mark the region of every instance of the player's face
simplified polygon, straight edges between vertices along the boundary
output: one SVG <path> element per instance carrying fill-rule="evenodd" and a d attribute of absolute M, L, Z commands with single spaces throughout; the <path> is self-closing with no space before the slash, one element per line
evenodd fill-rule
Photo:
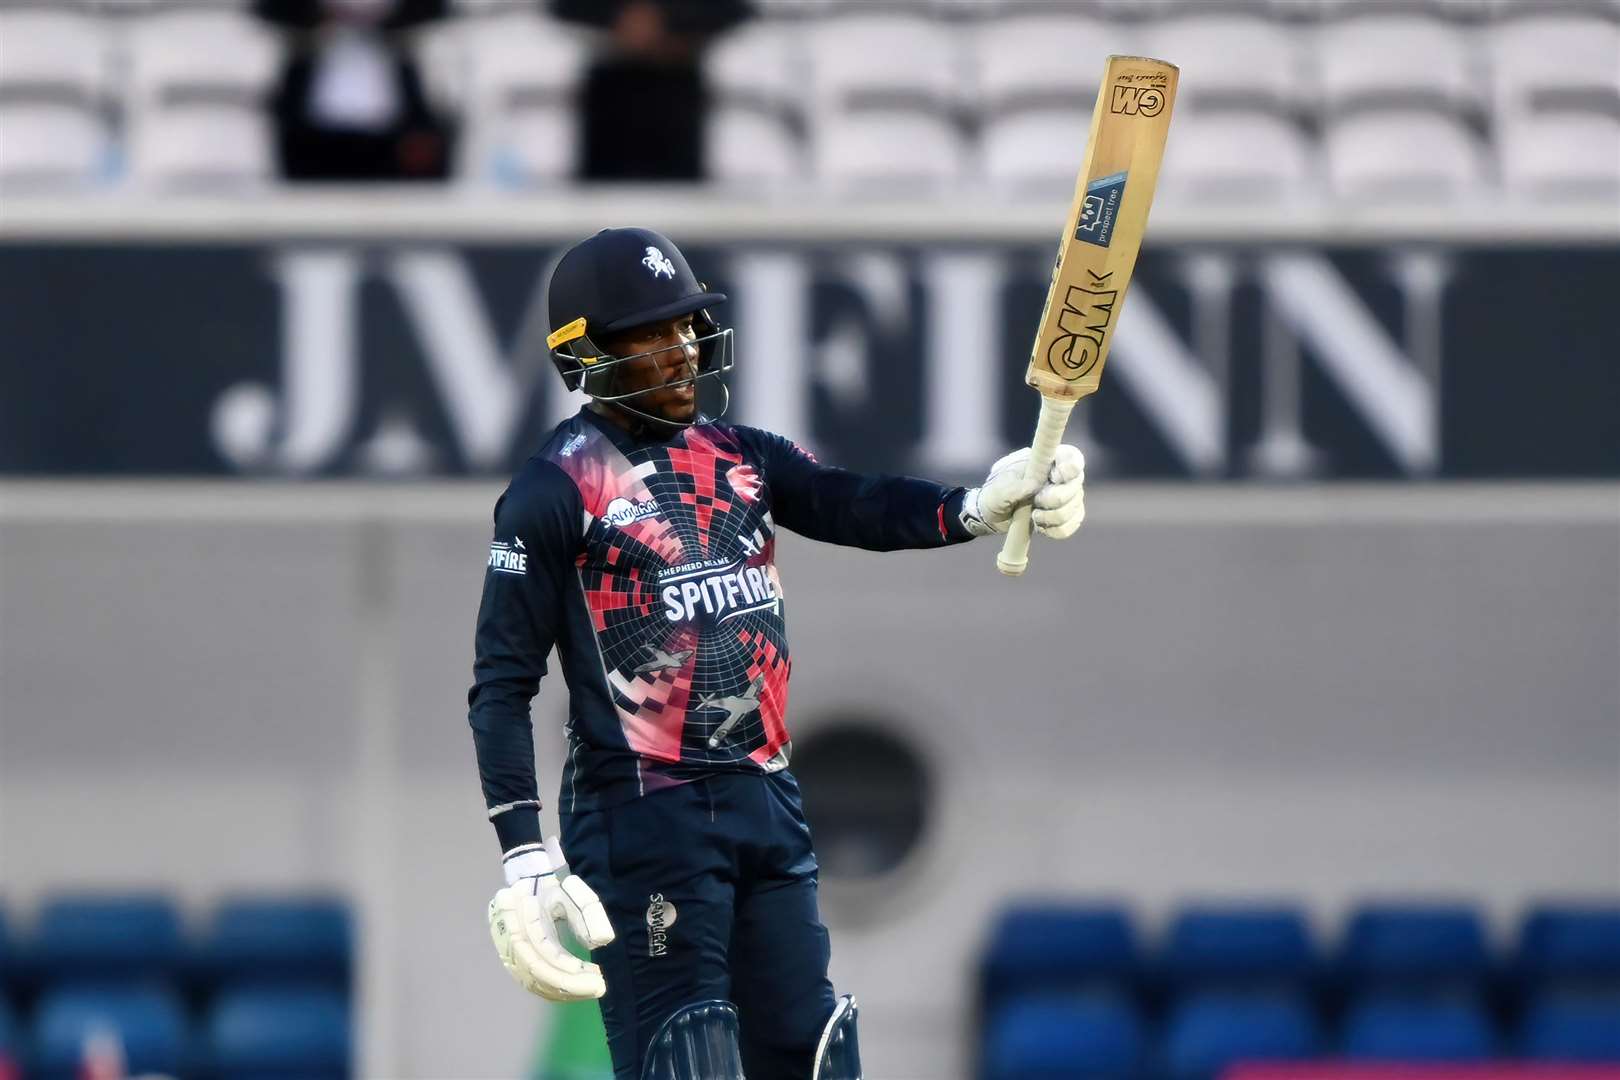
<path fill-rule="evenodd" d="M 696 384 L 670 385 L 694 378 L 698 372 L 699 351 L 692 316 L 684 315 L 672 319 L 632 329 L 614 337 L 606 348 L 616 356 L 634 356 L 617 366 L 617 394 L 626 394 L 646 391 L 627 401 L 633 408 L 674 423 L 689 423 L 696 417 Z"/>

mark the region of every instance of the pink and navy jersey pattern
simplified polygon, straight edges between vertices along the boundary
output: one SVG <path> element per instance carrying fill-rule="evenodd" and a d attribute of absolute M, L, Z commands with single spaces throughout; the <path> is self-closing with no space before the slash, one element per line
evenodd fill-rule
<path fill-rule="evenodd" d="M 555 647 L 569 691 L 568 756 L 562 775 L 562 809 L 569 813 L 623 802 L 659 788 L 724 771 L 775 772 L 788 766 L 791 745 L 786 718 L 791 661 L 786 632 L 784 591 L 775 564 L 775 530 L 781 526 L 815 539 L 878 550 L 943 546 L 971 538 L 958 520 L 962 490 L 906 477 L 867 477 L 824 466 L 789 440 L 755 429 L 716 423 L 693 426 L 665 440 L 641 439 L 587 409 L 557 428 L 499 499 L 479 617 L 470 713 L 485 795 L 504 848 L 535 841 L 539 833 L 529 706 Z"/>

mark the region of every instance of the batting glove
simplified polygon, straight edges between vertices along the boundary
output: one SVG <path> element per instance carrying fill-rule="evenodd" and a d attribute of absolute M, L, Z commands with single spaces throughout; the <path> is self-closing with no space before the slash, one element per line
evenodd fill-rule
<path fill-rule="evenodd" d="M 1023 448 L 1003 457 L 992 465 L 989 476 L 980 487 L 969 489 L 964 498 L 961 519 L 964 526 L 976 536 L 1006 533 L 1016 510 L 1033 499 L 1032 523 L 1041 535 L 1062 539 L 1072 534 L 1083 519 L 1083 488 L 1084 458 L 1079 448 L 1062 444 L 1056 453 L 1051 471 L 1045 483 L 1024 478 L 1031 449 Z"/>
<path fill-rule="evenodd" d="M 517 849 L 505 858 L 506 887 L 497 892 L 488 907 L 490 932 L 501 961 L 513 978 L 525 989 L 545 999 L 562 1002 L 598 999 L 606 992 L 601 968 L 566 951 L 559 937 L 557 925 L 564 920 L 577 940 L 592 950 L 610 943 L 616 937 L 600 899 L 582 878 L 570 875 L 558 840 L 553 836 L 544 844 Z"/>
<path fill-rule="evenodd" d="M 1067 444 L 1059 446 L 1047 482 L 1034 496 L 1031 522 L 1037 534 L 1052 539 L 1066 539 L 1078 530 L 1085 518 L 1084 495 L 1084 455 L 1078 448 Z"/>

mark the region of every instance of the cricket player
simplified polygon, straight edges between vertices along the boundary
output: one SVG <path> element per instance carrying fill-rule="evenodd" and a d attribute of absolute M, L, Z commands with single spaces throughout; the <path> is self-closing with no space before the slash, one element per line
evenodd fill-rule
<path fill-rule="evenodd" d="M 705 289 L 671 240 L 646 228 L 605 229 L 565 252 L 547 292 L 551 355 L 568 387 L 586 392 L 589 404 L 554 430 L 498 499 L 479 616 L 469 716 L 486 803 L 502 849 L 506 884 L 488 905 L 492 936 L 503 963 L 522 987 L 551 1000 L 599 999 L 618 1080 L 859 1080 L 854 999 L 836 998 L 828 977 L 829 939 L 817 910 L 817 861 L 790 762 L 785 594 L 773 556 L 779 526 L 820 541 L 878 550 L 942 547 L 1005 531 L 1016 507 L 1033 500 L 1033 524 L 1045 537 L 1068 538 L 1083 520 L 1083 458 L 1074 447 L 1063 446 L 1048 477 L 1025 481 L 1026 449 L 996 461 L 983 485 L 966 490 L 906 477 L 865 476 L 829 467 L 785 437 L 700 414 L 696 388 L 732 368 L 732 335 L 710 313 L 726 297 Z M 568 689 L 567 751 L 560 791 L 561 842 L 542 839 L 529 709 L 554 648 Z M 564 923 L 592 952 L 588 963 L 564 951 L 557 928 Z"/>

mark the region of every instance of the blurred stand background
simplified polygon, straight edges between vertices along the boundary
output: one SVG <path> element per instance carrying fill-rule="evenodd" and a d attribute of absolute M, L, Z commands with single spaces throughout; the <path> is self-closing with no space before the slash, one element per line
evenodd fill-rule
<path fill-rule="evenodd" d="M 1620 6 L 1604 0 L 626 3 L 182 2 L 0 4 L 0 1074 L 117 1073 L 591 1077 L 589 1025 L 518 992 L 490 953 L 482 909 L 499 876 L 464 721 L 472 626 L 494 496 L 550 425 L 577 409 L 545 359 L 544 279 L 565 245 L 606 224 L 646 223 L 671 235 L 730 302 L 718 315 L 739 330 L 732 418 L 787 433 L 836 464 L 969 482 L 1031 431 L 1037 399 L 1019 384 L 1106 53 L 1160 54 L 1183 67 L 1169 160 L 1104 386 L 1070 426 L 1089 454 L 1090 520 L 1071 549 L 1037 548 L 1028 581 L 1001 580 L 989 545 L 883 558 L 786 539 L 781 555 L 796 652 L 794 753 L 821 853 L 837 983 L 860 997 L 873 1080 L 1072 1075 L 1203 1080 L 1244 1059 L 1620 1060 L 1620 333 Z M 564 696 L 548 682 L 534 708 L 544 796 L 553 801 Z"/>

